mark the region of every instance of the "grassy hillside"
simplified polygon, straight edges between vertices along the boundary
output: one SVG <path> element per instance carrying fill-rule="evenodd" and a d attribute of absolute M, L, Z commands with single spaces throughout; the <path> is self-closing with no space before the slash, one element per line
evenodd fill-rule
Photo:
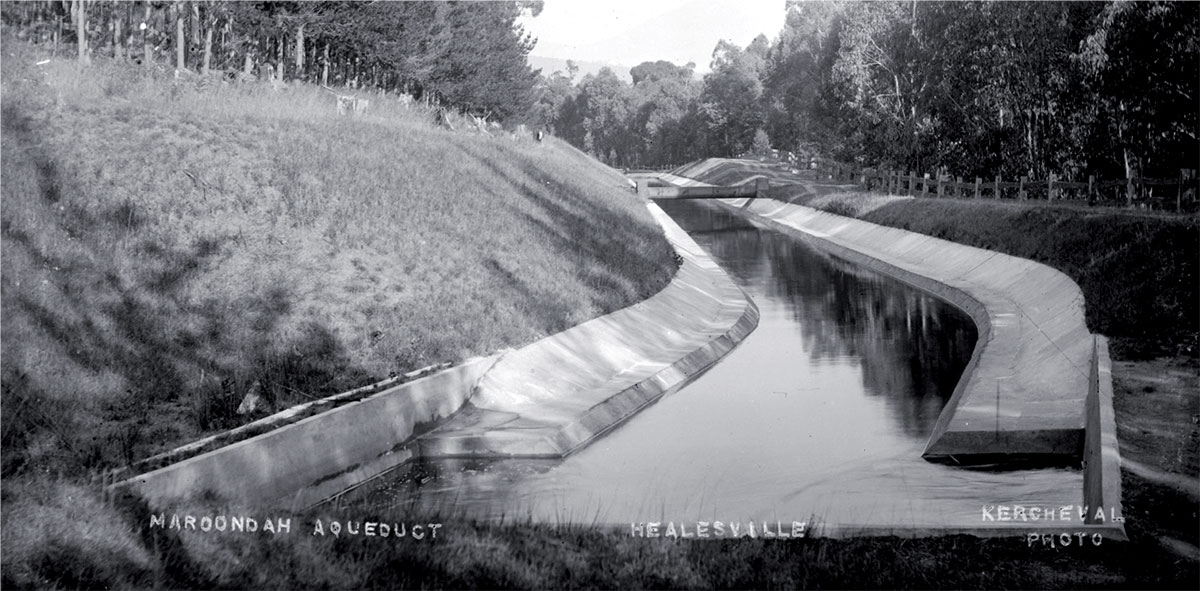
<path fill-rule="evenodd" d="M 75 474 L 126 463 L 284 407 L 439 362 L 455 361 L 523 344 L 643 299 L 663 288 L 674 272 L 672 253 L 661 232 L 618 174 L 556 141 L 536 142 L 527 134 L 450 132 L 432 125 L 433 114 L 373 95 L 370 114 L 358 118 L 338 117 L 331 93 L 310 87 L 233 86 L 174 79 L 169 73 L 101 62 L 85 70 L 61 59 L 35 66 L 44 56 L 6 39 L 3 46 L 2 181 L 3 469 L 5 477 L 37 472 Z M 255 384 L 269 404 L 253 416 L 237 415 L 236 408 Z"/>

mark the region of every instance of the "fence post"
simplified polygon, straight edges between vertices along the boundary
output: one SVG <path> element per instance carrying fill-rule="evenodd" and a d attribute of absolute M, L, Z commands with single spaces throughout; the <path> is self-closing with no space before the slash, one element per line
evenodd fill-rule
<path fill-rule="evenodd" d="M 1001 187 L 1000 188 L 1001 181 L 1001 177 L 998 175 L 996 175 L 994 181 L 993 193 L 993 197 L 998 200 L 1002 198 Z"/>
<path fill-rule="evenodd" d="M 977 176 L 975 180 L 974 193 L 974 199 L 981 199 L 981 186 L 982 182 L 981 178 Z"/>
<path fill-rule="evenodd" d="M 1180 172 L 1177 187 L 1176 212 L 1182 212 L 1182 198 L 1192 178 L 1194 178 L 1195 173 L 1195 169 L 1181 169 Z"/>
<path fill-rule="evenodd" d="M 1021 200 L 1027 200 L 1027 195 L 1025 185 L 1028 180 L 1028 176 L 1021 176 L 1019 180 L 1019 184 L 1018 197 Z"/>
<path fill-rule="evenodd" d="M 907 192 L 909 196 L 915 196 L 916 192 L 916 188 L 917 180 L 915 172 L 909 171 L 908 174 L 908 183 Z"/>
<path fill-rule="evenodd" d="M 1127 207 L 1133 208 L 1136 189 L 1135 188 L 1135 178 L 1131 176 L 1127 178 Z"/>
<path fill-rule="evenodd" d="M 954 187 L 954 195 L 956 198 L 960 198 L 964 196 L 965 191 L 965 187 L 963 185 L 963 177 L 959 176 L 956 180 Z"/>
<path fill-rule="evenodd" d="M 1048 201 L 1054 201 L 1056 197 L 1055 193 L 1055 189 L 1054 185 L 1057 177 L 1054 173 L 1050 173 L 1048 181 Z"/>
<path fill-rule="evenodd" d="M 944 195 L 944 191 L 945 185 L 944 180 L 946 176 L 944 173 L 939 173 L 936 180 L 937 184 L 937 197 L 941 199 Z"/>
<path fill-rule="evenodd" d="M 921 195 L 923 198 L 928 196 L 930 173 L 924 173 L 922 181 L 922 190 Z"/>
<path fill-rule="evenodd" d="M 1096 190 L 1095 183 L 1096 179 L 1095 175 L 1089 175 L 1088 185 L 1088 204 L 1093 205 L 1096 200 Z"/>

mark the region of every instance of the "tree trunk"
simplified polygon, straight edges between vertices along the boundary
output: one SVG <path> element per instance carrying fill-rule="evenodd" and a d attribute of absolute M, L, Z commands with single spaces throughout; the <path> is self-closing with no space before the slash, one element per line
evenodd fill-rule
<path fill-rule="evenodd" d="M 112 56 L 119 61 L 122 56 L 121 36 L 123 31 L 123 24 L 121 18 L 118 16 L 113 19 L 112 36 Z"/>
<path fill-rule="evenodd" d="M 324 47 L 323 63 L 322 76 L 322 86 L 328 86 L 329 62 L 329 45 L 327 42 Z"/>
<path fill-rule="evenodd" d="M 143 47 L 143 65 L 148 68 L 151 66 L 152 62 L 151 48 L 148 33 L 150 24 L 151 10 L 151 4 L 146 1 L 143 21 L 140 27 L 142 33 Z"/>
<path fill-rule="evenodd" d="M 186 69 L 184 43 L 184 20 L 182 14 L 178 14 L 176 20 L 176 69 L 182 71 Z"/>
<path fill-rule="evenodd" d="M 210 70 L 212 44 L 213 38 L 213 31 L 212 27 L 208 27 L 205 37 L 202 71 L 203 75 L 208 75 Z"/>
<path fill-rule="evenodd" d="M 74 0 L 73 5 L 73 11 L 75 20 L 77 37 L 78 57 L 79 64 L 88 64 L 87 42 L 86 33 L 86 11 L 85 0 Z"/>
<path fill-rule="evenodd" d="M 304 59 L 305 55 L 304 44 L 304 24 L 300 24 L 297 28 L 296 38 L 295 65 L 295 72 L 294 76 L 298 79 L 303 79 L 304 75 Z"/>
<path fill-rule="evenodd" d="M 192 8 L 190 46 L 195 47 L 199 46 L 200 42 L 201 28 L 199 8 L 199 4 L 193 1 L 190 8 Z"/>

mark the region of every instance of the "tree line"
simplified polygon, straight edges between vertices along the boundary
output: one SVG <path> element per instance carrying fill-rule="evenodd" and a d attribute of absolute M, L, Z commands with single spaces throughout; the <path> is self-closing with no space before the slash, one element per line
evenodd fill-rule
<path fill-rule="evenodd" d="M 200 0 L 148 1 L 99 0 L 32 0 L 4 3 L 0 10 L 6 29 L 29 41 L 54 46 L 55 52 L 75 50 L 81 63 L 100 55 L 152 65 L 161 64 L 197 73 L 221 72 L 250 74 L 269 64 L 274 75 L 283 79 L 405 92 L 419 99 L 501 119 L 529 114 L 538 73 L 528 68 L 527 55 L 535 41 L 515 22 L 523 14 L 539 14 L 541 1 L 491 2 L 251 2 Z"/>
<path fill-rule="evenodd" d="M 650 61 L 633 68 L 631 84 L 607 70 L 575 80 L 575 72 L 556 72 L 539 80 L 534 114 L 565 139 L 615 166 L 656 166 L 711 156 L 731 156 L 771 147 L 887 169 L 944 172 L 970 178 L 1003 176 L 1077 180 L 1147 176 L 1174 177 L 1200 160 L 1197 113 L 1200 96 L 1200 4 L 1185 2 L 919 2 L 915 1 L 819 2 L 788 0 L 785 26 L 773 41 L 761 35 L 744 48 L 722 41 L 714 49 L 711 71 L 697 80 L 693 66 Z"/>

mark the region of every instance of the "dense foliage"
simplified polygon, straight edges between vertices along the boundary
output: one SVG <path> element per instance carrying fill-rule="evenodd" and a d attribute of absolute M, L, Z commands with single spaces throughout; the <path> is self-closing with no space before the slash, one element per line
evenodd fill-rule
<path fill-rule="evenodd" d="M 696 80 L 690 68 L 649 62 L 636 67 L 631 85 L 607 71 L 574 83 L 560 72 L 542 80 L 540 114 L 563 137 L 614 165 L 633 166 L 675 163 L 705 156 L 731 156 L 771 144 L 776 148 L 823 155 L 867 165 L 919 171 L 943 170 L 961 176 L 1022 175 L 1045 179 L 1051 172 L 1064 179 L 1121 178 L 1127 175 L 1172 178 L 1199 159 L 1197 110 L 1200 81 L 1200 4 L 1182 2 L 815 2 L 788 0 L 786 24 L 773 42 L 761 35 L 743 50 L 722 40 L 714 50 L 711 72 Z"/>
<path fill-rule="evenodd" d="M 160 62 L 195 71 L 259 71 L 258 65 L 270 64 L 282 79 L 401 91 L 432 102 L 502 119 L 529 113 L 537 76 L 525 60 L 535 41 L 515 22 L 523 14 L 539 14 L 541 2 L 240 2 L 177 0 L 170 2 L 102 2 L 95 0 L 4 2 L 2 13 L 5 25 L 32 41 L 78 47 L 81 62 L 96 53 L 151 63 Z"/>

